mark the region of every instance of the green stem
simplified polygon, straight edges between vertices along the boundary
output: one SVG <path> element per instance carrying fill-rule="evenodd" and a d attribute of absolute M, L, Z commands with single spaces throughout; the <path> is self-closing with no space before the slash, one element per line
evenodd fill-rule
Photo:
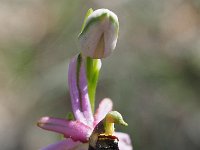
<path fill-rule="evenodd" d="M 91 105 L 92 110 L 94 113 L 95 103 L 95 97 L 97 84 L 99 76 L 99 72 L 101 67 L 101 60 L 99 59 L 93 59 L 89 57 L 87 57 L 86 60 L 87 72 L 88 88 L 89 97 Z"/>

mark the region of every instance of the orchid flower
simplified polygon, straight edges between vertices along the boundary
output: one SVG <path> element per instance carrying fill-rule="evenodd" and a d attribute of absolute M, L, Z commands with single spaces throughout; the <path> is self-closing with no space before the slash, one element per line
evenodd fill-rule
<path fill-rule="evenodd" d="M 120 117 L 116 120 L 120 123 L 124 123 L 122 118 L 119 114 L 115 117 L 109 113 L 112 109 L 113 104 L 111 100 L 108 98 L 103 99 L 100 103 L 99 106 L 94 115 L 93 115 L 91 107 L 87 88 L 87 84 L 85 64 L 82 60 L 80 55 L 74 57 L 71 61 L 69 65 L 68 80 L 70 91 L 71 100 L 73 115 L 76 120 L 66 119 L 62 119 L 51 117 L 42 117 L 38 122 L 38 126 L 44 129 L 60 133 L 64 135 L 65 139 L 55 144 L 49 146 L 41 150 L 44 150 L 87 150 L 89 145 L 89 139 L 94 131 L 95 127 L 99 124 L 99 122 L 106 118 L 108 119 L 104 122 L 108 124 L 110 120 L 112 123 L 112 118 Z M 132 148 L 129 136 L 124 133 L 120 133 L 116 132 L 115 134 L 119 139 L 119 144 L 120 150 L 131 150 Z M 106 128 L 109 135 L 109 127 Z M 117 123 L 117 122 L 113 120 L 113 123 Z M 115 131 L 111 131 L 111 135 L 112 133 Z M 113 128 L 110 129 L 113 130 Z"/>
<path fill-rule="evenodd" d="M 47 130 L 56 132 L 64 135 L 64 139 L 56 143 L 41 149 L 42 150 L 97 150 L 101 149 L 124 150 L 132 150 L 131 140 L 128 134 L 119 132 L 115 132 L 114 124 L 120 124 L 126 126 L 128 125 L 123 119 L 120 113 L 116 111 L 112 111 L 113 103 L 109 98 L 104 98 L 100 103 L 96 111 L 94 111 L 95 105 L 95 95 L 98 77 L 101 66 L 101 59 L 93 59 L 89 57 L 82 54 L 79 54 L 72 58 L 69 64 L 68 73 L 68 82 L 71 100 L 72 113 L 70 113 L 66 119 L 57 118 L 53 117 L 43 117 L 39 120 L 37 125 L 41 128 Z"/>

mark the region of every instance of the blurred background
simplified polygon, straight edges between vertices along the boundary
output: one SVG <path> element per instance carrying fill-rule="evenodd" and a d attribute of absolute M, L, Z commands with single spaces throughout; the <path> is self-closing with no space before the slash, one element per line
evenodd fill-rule
<path fill-rule="evenodd" d="M 79 46 L 77 38 L 86 12 L 91 7 L 94 9 L 103 8 L 107 8 L 113 11 L 118 15 L 120 24 L 120 30 L 118 42 L 115 52 L 108 58 L 104 59 L 97 90 L 97 102 L 106 97 L 110 97 L 114 102 L 114 109 L 120 112 L 125 118 L 129 125 L 127 128 L 115 127 L 120 131 L 130 133 L 135 150 L 200 150 L 200 0 L 99 0 L 0 0 L 0 142 L 1 150 L 36 150 L 60 139 L 60 135 L 40 129 L 36 125 L 37 120 L 43 116 L 65 117 L 70 110 L 70 101 L 69 92 L 67 84 L 67 72 L 69 59 L 79 52 L 78 48 Z"/>

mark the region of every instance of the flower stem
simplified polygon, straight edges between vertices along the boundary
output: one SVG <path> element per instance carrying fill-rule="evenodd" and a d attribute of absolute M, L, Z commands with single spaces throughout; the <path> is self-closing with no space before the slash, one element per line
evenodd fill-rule
<path fill-rule="evenodd" d="M 88 92 L 91 105 L 92 110 L 94 113 L 95 103 L 95 96 L 97 84 L 99 76 L 99 72 L 101 67 L 101 60 L 99 59 L 93 59 L 89 57 L 87 57 L 86 60 L 87 72 L 88 88 Z"/>

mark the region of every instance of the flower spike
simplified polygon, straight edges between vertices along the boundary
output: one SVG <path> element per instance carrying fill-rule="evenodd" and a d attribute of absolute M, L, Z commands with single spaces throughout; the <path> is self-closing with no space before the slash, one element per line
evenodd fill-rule
<path fill-rule="evenodd" d="M 77 55 L 70 60 L 68 72 L 68 84 L 71 100 L 72 114 L 70 111 L 66 118 L 62 119 L 50 117 L 42 117 L 37 124 L 40 128 L 59 133 L 63 135 L 61 140 L 40 150 L 132 150 L 131 140 L 128 134 L 117 132 L 115 132 L 114 124 L 120 124 L 126 126 L 128 125 L 123 119 L 120 113 L 116 111 L 112 111 L 113 103 L 109 98 L 106 98 L 101 101 L 96 111 L 95 110 L 95 100 L 96 90 L 99 74 L 101 67 L 101 59 L 110 55 L 115 49 L 117 41 L 119 29 L 119 24 L 117 16 L 114 13 L 107 9 L 99 9 L 94 11 L 89 9 L 85 17 L 79 36 L 79 40 L 81 49 L 81 53 Z"/>

